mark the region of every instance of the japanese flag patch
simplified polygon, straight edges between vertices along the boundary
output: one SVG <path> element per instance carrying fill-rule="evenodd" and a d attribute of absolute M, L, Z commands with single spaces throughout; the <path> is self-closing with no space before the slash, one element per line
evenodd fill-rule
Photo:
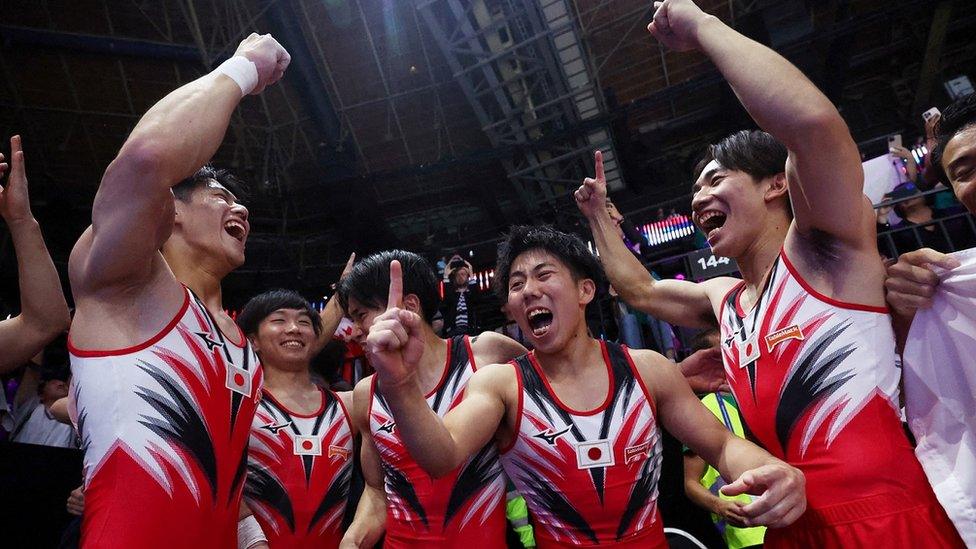
<path fill-rule="evenodd" d="M 294 454 L 300 456 L 304 456 L 308 455 L 313 456 L 320 456 L 322 453 L 321 438 L 314 436 L 303 436 L 301 435 L 294 438 Z"/>
<path fill-rule="evenodd" d="M 578 465 L 578 469 L 591 469 L 589 468 L 612 466 L 615 462 L 612 447 L 609 440 L 598 440 L 600 441 L 578 443 L 576 448 Z"/>
<path fill-rule="evenodd" d="M 247 397 L 251 397 L 252 385 L 251 373 L 233 364 L 228 364 L 225 383 L 226 387 L 232 391 Z"/>

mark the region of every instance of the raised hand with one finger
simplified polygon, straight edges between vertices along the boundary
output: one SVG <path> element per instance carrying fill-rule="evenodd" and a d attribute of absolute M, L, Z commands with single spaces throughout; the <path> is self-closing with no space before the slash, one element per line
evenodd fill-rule
<path fill-rule="evenodd" d="M 402 268 L 399 261 L 393 260 L 390 265 L 390 284 L 386 311 L 377 317 L 370 328 L 366 341 L 366 351 L 380 383 L 385 386 L 398 386 L 415 379 L 416 369 L 424 351 L 424 341 L 422 331 L 423 320 L 418 314 L 406 309 L 402 308 L 403 291 Z"/>
<path fill-rule="evenodd" d="M 606 212 L 607 187 L 604 169 L 602 152 L 598 150 L 594 152 L 595 178 L 585 178 L 582 184 L 577 190 L 574 195 L 578 207 L 585 217 L 591 219 L 595 216 Z"/>

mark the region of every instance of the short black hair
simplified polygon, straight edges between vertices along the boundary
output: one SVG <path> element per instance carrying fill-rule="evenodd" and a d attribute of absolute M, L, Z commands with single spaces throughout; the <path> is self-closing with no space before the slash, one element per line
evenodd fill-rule
<path fill-rule="evenodd" d="M 350 297 L 368 307 L 383 308 L 387 306 L 389 291 L 391 261 L 398 260 L 402 269 L 404 296 L 413 294 L 418 297 L 425 320 L 430 324 L 440 304 L 440 297 L 437 278 L 429 263 L 422 257 L 412 252 L 401 250 L 389 250 L 370 255 L 355 264 L 351 272 L 340 282 L 337 293 L 342 306 L 348 313 Z"/>
<path fill-rule="evenodd" d="M 937 144 L 932 152 L 932 159 L 931 166 L 935 168 L 940 180 L 948 181 L 942 165 L 942 158 L 946 145 L 955 135 L 976 125 L 976 93 L 971 93 L 957 100 L 947 107 L 940 117 L 935 129 Z"/>
<path fill-rule="evenodd" d="M 252 297 L 244 307 L 237 319 L 238 324 L 246 335 L 252 336 L 257 334 L 260 323 L 275 311 L 282 309 L 292 309 L 301 311 L 307 314 L 311 321 L 314 332 L 317 336 L 321 333 L 322 327 L 321 319 L 318 313 L 304 297 L 294 290 L 278 289 L 273 289 Z"/>
<path fill-rule="evenodd" d="M 743 130 L 732 134 L 717 142 L 708 146 L 705 155 L 695 166 L 693 176 L 696 181 L 710 160 L 715 160 L 725 168 L 745 172 L 758 181 L 785 172 L 785 166 L 788 154 L 787 148 L 767 132 L 756 130 Z"/>
<path fill-rule="evenodd" d="M 233 194 L 240 204 L 248 199 L 248 190 L 242 181 L 225 169 L 217 169 L 208 164 L 204 166 L 191 176 L 184 179 L 171 188 L 176 199 L 185 202 L 189 200 L 194 190 L 210 180 L 214 180 Z"/>
<path fill-rule="evenodd" d="M 499 244 L 497 256 L 495 293 L 503 303 L 507 302 L 511 266 L 518 256 L 530 250 L 543 250 L 558 258 L 569 267 L 574 280 L 589 279 L 593 280 L 599 290 L 602 286 L 604 279 L 604 272 L 601 263 L 587 247 L 579 236 L 559 231 L 550 226 L 522 226 L 512 226 L 504 241 Z"/>

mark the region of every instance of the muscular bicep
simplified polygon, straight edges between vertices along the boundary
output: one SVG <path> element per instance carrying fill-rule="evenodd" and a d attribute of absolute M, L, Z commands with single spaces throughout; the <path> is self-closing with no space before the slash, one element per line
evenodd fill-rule
<path fill-rule="evenodd" d="M 120 157 L 115 160 L 106 172 L 96 195 L 92 212 L 92 224 L 79 241 L 79 255 L 72 254 L 73 272 L 79 276 L 78 283 L 83 288 L 98 289 L 125 281 L 144 281 L 152 276 L 152 269 L 158 264 L 154 259 L 172 231 L 175 212 L 174 196 L 169 187 L 155 180 L 152 171 L 152 162 L 131 158 L 120 153 Z"/>
<path fill-rule="evenodd" d="M 863 168 L 858 150 L 845 125 L 841 119 L 838 127 L 822 129 L 822 137 L 811 136 L 803 142 L 803 149 L 790 150 L 786 165 L 786 172 L 796 228 L 804 235 L 816 230 L 848 242 L 859 242 L 870 237 L 865 231 L 863 203 Z"/>

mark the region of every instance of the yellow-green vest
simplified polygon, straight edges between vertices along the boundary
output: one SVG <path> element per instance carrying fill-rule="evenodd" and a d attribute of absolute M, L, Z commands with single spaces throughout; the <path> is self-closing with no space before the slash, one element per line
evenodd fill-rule
<path fill-rule="evenodd" d="M 701 401 L 732 433 L 741 438 L 745 438 L 745 433 L 734 398 L 729 393 L 709 393 Z M 739 528 L 725 524 L 725 520 L 715 514 L 711 514 L 713 520 L 718 528 L 723 534 L 729 549 L 737 549 L 762 544 L 766 527 Z M 705 488 L 722 499 L 739 501 L 745 503 L 751 502 L 751 497 L 746 494 L 732 497 L 726 496 L 718 490 L 727 483 L 715 468 L 708 466 L 700 482 Z"/>

